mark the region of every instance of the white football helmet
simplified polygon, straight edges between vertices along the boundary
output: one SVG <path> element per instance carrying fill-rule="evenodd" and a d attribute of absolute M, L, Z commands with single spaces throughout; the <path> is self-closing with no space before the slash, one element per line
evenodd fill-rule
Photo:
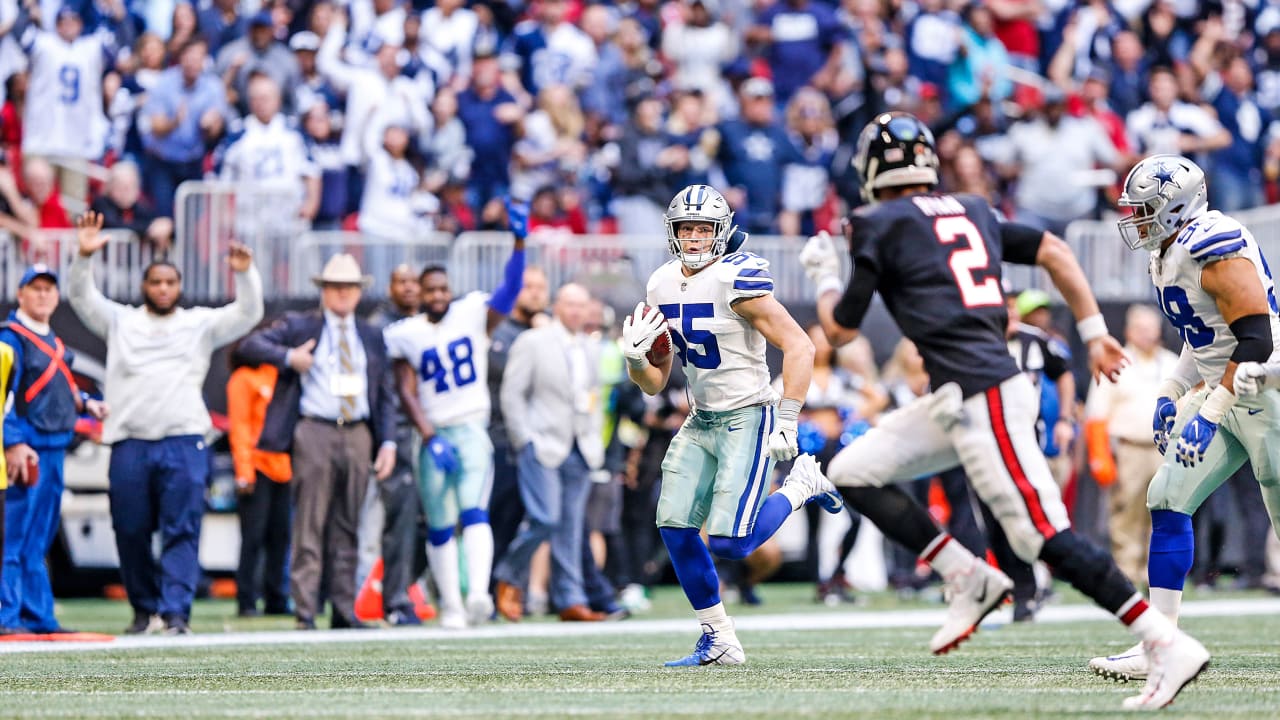
<path fill-rule="evenodd" d="M 1204 171 L 1193 162 L 1181 156 L 1165 154 L 1148 157 L 1133 168 L 1126 178 L 1118 206 L 1132 209 L 1132 213 L 1118 222 L 1120 234 L 1131 251 L 1141 248 L 1151 251 L 1158 249 L 1165 240 L 1179 231 L 1184 224 L 1205 212 L 1207 208 L 1207 194 Z"/>
<path fill-rule="evenodd" d="M 734 213 L 721 193 L 708 185 L 690 185 L 682 190 L 671 200 L 664 215 L 670 253 L 692 271 L 704 267 L 725 255 L 729 241 L 737 228 L 732 222 Z M 681 242 L 677 235 L 677 225 L 690 221 L 711 223 L 714 229 L 714 237 L 710 249 L 700 253 L 685 253 Z"/>

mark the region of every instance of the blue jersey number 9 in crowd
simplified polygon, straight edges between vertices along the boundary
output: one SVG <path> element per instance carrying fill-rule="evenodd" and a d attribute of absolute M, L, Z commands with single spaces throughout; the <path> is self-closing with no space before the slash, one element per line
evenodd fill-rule
<path fill-rule="evenodd" d="M 716 337 L 710 330 L 694 328 L 695 322 L 701 319 L 709 319 L 714 317 L 714 305 L 710 303 L 692 303 L 688 304 L 666 304 L 658 307 L 668 321 L 674 348 L 683 366 L 691 365 L 700 369 L 715 369 L 721 364 L 721 355 Z M 680 320 L 679 331 L 675 325 L 675 320 Z"/>
<path fill-rule="evenodd" d="M 463 387 L 476 381 L 477 375 L 473 359 L 473 346 L 470 338 L 464 337 L 448 344 L 445 349 L 452 368 L 451 374 L 435 348 L 429 348 L 422 352 L 420 364 L 420 375 L 423 382 L 434 382 L 434 392 L 439 393 L 450 391 L 449 375 L 452 375 L 453 387 Z"/>
<path fill-rule="evenodd" d="M 1196 349 L 1205 347 L 1211 344 L 1216 336 L 1213 329 L 1209 327 L 1197 316 L 1185 290 L 1177 286 L 1169 286 L 1159 290 L 1160 305 L 1163 312 L 1189 346 Z"/>

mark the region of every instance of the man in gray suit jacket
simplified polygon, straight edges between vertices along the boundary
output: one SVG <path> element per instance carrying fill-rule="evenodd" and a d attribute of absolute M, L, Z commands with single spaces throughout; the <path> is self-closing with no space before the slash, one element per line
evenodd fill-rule
<path fill-rule="evenodd" d="M 606 615 L 589 609 L 583 587 L 582 548 L 584 515 L 590 486 L 589 473 L 603 466 L 604 454 L 602 439 L 603 414 L 599 367 L 599 347 L 583 333 L 590 295 L 581 285 L 569 284 L 559 289 L 553 309 L 555 320 L 546 326 L 522 333 L 511 346 L 500 393 L 500 402 L 512 443 L 517 452 L 518 484 L 526 506 L 526 524 L 493 571 L 497 582 L 497 610 L 510 620 L 518 620 L 523 612 L 522 588 L 527 583 L 530 559 L 541 542 L 550 541 L 552 568 L 550 599 L 565 621 L 600 621 Z"/>

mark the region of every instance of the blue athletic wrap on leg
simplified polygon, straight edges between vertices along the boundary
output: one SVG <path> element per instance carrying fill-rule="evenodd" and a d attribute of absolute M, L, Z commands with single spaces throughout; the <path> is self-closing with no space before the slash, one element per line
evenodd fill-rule
<path fill-rule="evenodd" d="M 461 511 L 459 518 L 460 522 L 463 527 L 467 527 L 472 525 L 485 524 L 489 524 L 489 516 L 487 510 L 480 508 L 472 508 Z"/>
<path fill-rule="evenodd" d="M 1176 590 L 1182 590 L 1194 560 L 1194 534 L 1191 516 L 1171 510 L 1152 510 L 1152 532 L 1148 565 L 1148 574 L 1151 587 Z"/>
<path fill-rule="evenodd" d="M 429 542 L 432 546 L 441 546 L 445 544 L 453 537 L 455 532 L 453 526 L 448 528 L 434 528 L 429 530 L 428 538 Z"/>
<path fill-rule="evenodd" d="M 695 528 L 681 528 L 659 527 L 660 534 L 667 549 L 678 579 L 688 599 L 695 610 L 701 610 L 714 606 L 721 601 L 719 593 L 719 579 L 710 554 Z"/>
<path fill-rule="evenodd" d="M 513 310 L 515 302 L 523 284 L 523 275 L 525 267 L 525 251 L 521 249 L 514 249 L 504 268 L 503 282 L 493 291 L 488 303 L 490 308 L 503 315 L 507 315 Z"/>
<path fill-rule="evenodd" d="M 774 493 L 768 497 L 758 513 L 752 532 L 746 536 L 738 538 L 719 536 L 711 536 L 708 542 L 710 550 L 717 557 L 733 560 L 745 558 L 771 537 L 792 512 L 790 500 L 780 493 Z"/>

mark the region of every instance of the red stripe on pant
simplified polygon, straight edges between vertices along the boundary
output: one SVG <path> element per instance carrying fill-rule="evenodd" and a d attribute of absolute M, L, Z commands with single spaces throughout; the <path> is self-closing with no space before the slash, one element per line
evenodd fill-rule
<path fill-rule="evenodd" d="M 1047 518 L 1035 489 L 1029 481 L 1016 454 L 1006 423 L 999 385 L 986 390 L 991 424 L 1003 461 L 1026 505 L 1034 526 L 1045 539 L 1052 538 L 1057 532 Z"/>

